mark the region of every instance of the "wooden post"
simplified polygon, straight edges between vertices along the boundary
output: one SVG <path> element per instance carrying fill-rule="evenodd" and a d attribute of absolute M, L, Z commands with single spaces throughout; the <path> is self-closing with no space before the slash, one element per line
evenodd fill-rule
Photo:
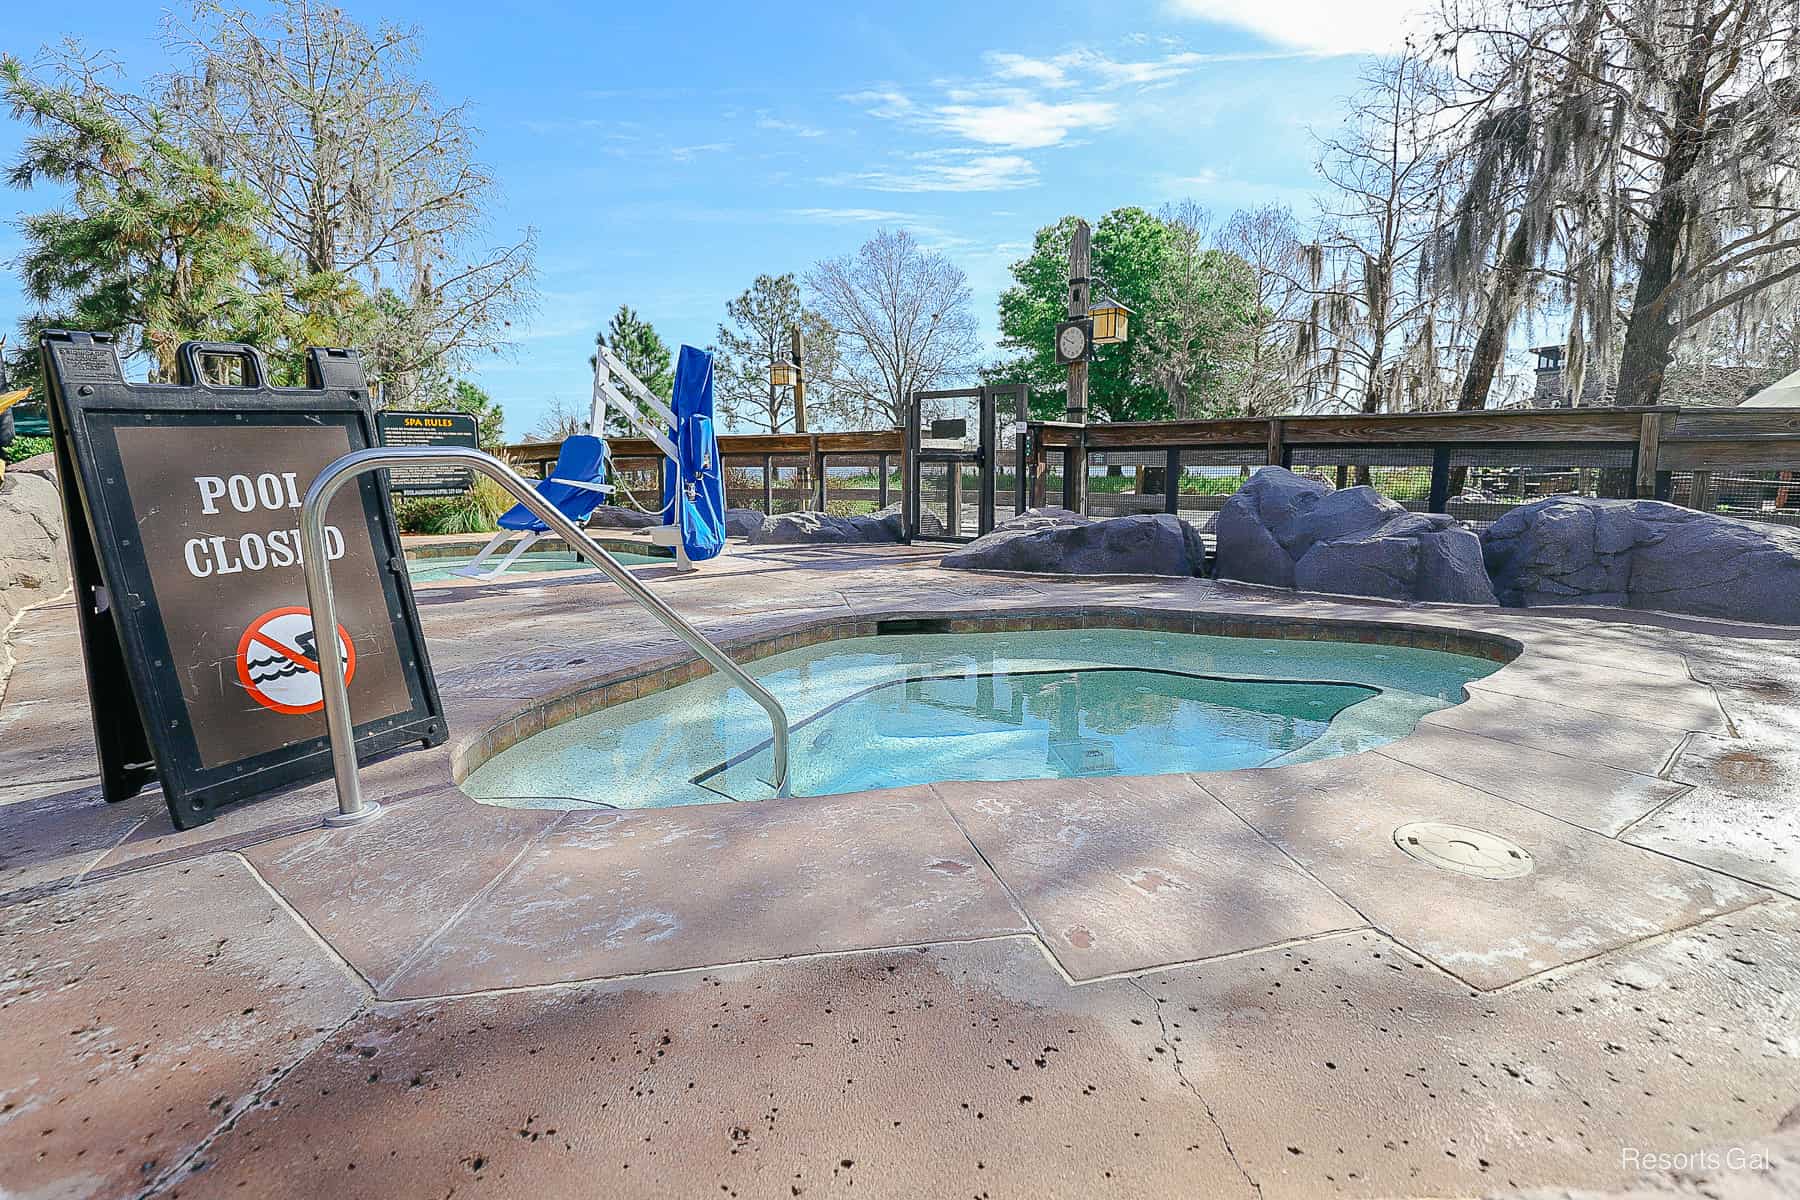
<path fill-rule="evenodd" d="M 947 532 L 949 536 L 961 536 L 961 512 L 963 496 L 962 476 L 963 464 L 959 461 L 950 461 L 944 464 L 946 469 L 947 513 Z"/>
<path fill-rule="evenodd" d="M 1712 512 L 1714 502 L 1712 480 L 1712 472 L 1708 470 L 1697 470 L 1692 473 L 1691 507 L 1701 512 Z"/>
<path fill-rule="evenodd" d="M 1450 451 L 1446 445 L 1433 448 L 1433 455 L 1426 511 L 1433 513 L 1446 513 L 1450 495 L 1451 476 Z"/>
<path fill-rule="evenodd" d="M 1283 427 L 1280 419 L 1269 419 L 1267 432 L 1266 465 L 1283 466 Z"/>
<path fill-rule="evenodd" d="M 1088 493 L 1087 482 L 1086 429 L 1082 427 L 1069 429 L 1067 447 L 1065 453 L 1065 472 L 1064 489 L 1067 507 L 1076 512 L 1085 514 Z"/>
<path fill-rule="evenodd" d="M 1072 320 L 1086 318 L 1090 307 L 1091 229 L 1084 219 L 1077 223 L 1071 245 L 1069 267 L 1068 318 Z M 1088 364 L 1084 359 L 1068 364 L 1066 419 L 1071 423 L 1086 424 L 1088 404 Z"/>
<path fill-rule="evenodd" d="M 807 433 L 807 418 L 805 402 L 805 381 L 803 361 L 803 338 L 800 328 L 796 325 L 790 330 L 790 349 L 794 372 L 795 433 Z"/>
<path fill-rule="evenodd" d="M 1028 499 L 1028 507 L 1043 507 L 1046 503 L 1047 471 L 1047 453 L 1041 428 L 1030 432 L 1029 458 L 1030 472 Z"/>
<path fill-rule="evenodd" d="M 1647 412 L 1641 417 L 1636 469 L 1632 493 L 1635 498 L 1651 498 L 1655 495 L 1662 426 L 1662 414 L 1658 412 Z"/>

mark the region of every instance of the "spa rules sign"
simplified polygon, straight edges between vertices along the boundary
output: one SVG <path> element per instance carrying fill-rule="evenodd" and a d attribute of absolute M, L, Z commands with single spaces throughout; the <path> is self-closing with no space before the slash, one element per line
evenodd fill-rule
<path fill-rule="evenodd" d="M 62 477 L 77 482 L 63 492 L 80 597 L 90 697 L 108 799 L 121 799 L 158 777 L 178 826 L 209 821 L 218 806 L 330 775 L 316 630 L 308 610 L 299 524 L 304 492 L 324 465 L 372 442 L 373 426 L 359 361 L 351 351 L 311 351 L 308 388 L 269 388 L 257 353 L 246 347 L 191 344 L 181 350 L 181 384 L 125 384 L 113 346 L 103 335 L 51 333 L 43 340 Z M 444 740 L 445 731 L 387 498 L 374 476 L 339 492 L 327 514 L 326 541 L 341 624 L 337 630 L 361 755 Z"/>

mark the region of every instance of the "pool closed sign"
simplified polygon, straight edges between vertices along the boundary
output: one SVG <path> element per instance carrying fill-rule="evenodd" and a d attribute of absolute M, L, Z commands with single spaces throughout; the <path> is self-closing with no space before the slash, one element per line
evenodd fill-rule
<path fill-rule="evenodd" d="M 359 362 L 351 351 L 312 351 L 307 388 L 270 388 L 257 353 L 244 346 L 184 345 L 180 384 L 127 385 L 104 335 L 52 333 L 44 339 L 60 462 L 66 462 L 64 500 L 77 576 L 91 703 L 108 799 L 123 799 L 157 777 L 178 826 L 209 821 L 219 806 L 329 776 L 318 643 L 306 598 L 300 519 L 305 490 L 324 465 L 375 438 Z M 366 477 L 332 500 L 325 536 L 341 623 L 336 628 L 361 755 L 444 740 L 445 730 L 387 497 L 376 478 Z M 208 385 L 214 358 L 238 362 L 242 387 Z"/>

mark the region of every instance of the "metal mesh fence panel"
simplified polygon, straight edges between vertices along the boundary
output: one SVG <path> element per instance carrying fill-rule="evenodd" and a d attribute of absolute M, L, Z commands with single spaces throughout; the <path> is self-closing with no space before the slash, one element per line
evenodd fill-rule
<path fill-rule="evenodd" d="M 953 472 L 960 464 L 937 461 L 921 461 L 918 465 L 918 534 L 924 537 L 941 537 L 953 534 L 950 513 Z"/>
<path fill-rule="evenodd" d="M 886 480 L 889 505 L 901 503 L 906 484 L 904 467 L 905 459 L 900 452 L 880 456 L 882 460 L 882 470 Z"/>
<path fill-rule="evenodd" d="M 1196 449 L 1180 451 L 1181 474 L 1178 481 L 1177 508 L 1179 517 L 1209 531 L 1225 501 L 1247 481 L 1252 473 L 1267 462 L 1267 447 L 1246 447 L 1239 449 Z"/>
<path fill-rule="evenodd" d="M 981 495 L 981 470 L 977 464 L 959 464 L 960 480 L 958 489 L 954 497 L 953 524 L 958 535 L 973 538 L 979 534 Z"/>
<path fill-rule="evenodd" d="M 773 480 L 772 515 L 809 510 L 813 507 L 814 487 L 811 458 L 803 456 L 778 456 L 772 459 Z"/>
<path fill-rule="evenodd" d="M 1426 511 L 1429 501 L 1433 452 L 1430 447 L 1397 446 L 1343 447 L 1295 446 L 1289 450 L 1289 466 L 1292 471 L 1336 489 L 1366 485 L 1413 511 Z"/>
<path fill-rule="evenodd" d="M 622 490 L 612 498 L 612 502 L 624 507 L 634 507 L 651 512 L 657 512 L 663 503 L 660 472 L 663 459 L 646 457 L 642 458 L 616 458 L 612 460 L 612 483 Z"/>
<path fill-rule="evenodd" d="M 1559 494 L 1618 498 L 1630 495 L 1635 457 L 1633 445 L 1582 443 L 1535 443 L 1451 447 L 1448 453 L 1451 477 L 1446 511 L 1471 525 L 1485 528 L 1514 507 L 1548 496 Z"/>
<path fill-rule="evenodd" d="M 829 455 L 824 457 L 825 511 L 831 515 L 847 516 L 873 513 L 882 506 L 882 455 Z"/>
<path fill-rule="evenodd" d="M 1167 457 L 1164 451 L 1107 451 L 1090 451 L 1087 457 L 1087 516 L 1107 517 L 1164 511 Z"/>
<path fill-rule="evenodd" d="M 765 460 L 761 457 L 726 457 L 721 460 L 727 507 L 747 508 L 768 513 L 764 489 L 765 479 Z"/>
<path fill-rule="evenodd" d="M 1800 461 L 1791 469 L 1726 468 L 1709 471 L 1685 471 L 1672 473 L 1670 499 L 1673 503 L 1733 518 L 1800 527 Z"/>
<path fill-rule="evenodd" d="M 1044 453 L 1045 467 L 1042 502 L 1046 506 L 1064 506 L 1065 490 L 1067 467 L 1067 450 L 1047 448 Z"/>

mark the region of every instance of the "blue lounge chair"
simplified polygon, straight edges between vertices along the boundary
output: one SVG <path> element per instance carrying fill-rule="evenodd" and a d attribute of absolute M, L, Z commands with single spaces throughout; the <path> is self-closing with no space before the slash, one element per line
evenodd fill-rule
<path fill-rule="evenodd" d="M 538 493 L 578 525 L 583 524 L 614 489 L 606 483 L 605 444 L 599 437 L 577 434 L 564 440 L 551 476 L 538 483 Z M 516 504 L 498 519 L 499 532 L 469 564 L 455 570 L 453 574 L 480 579 L 495 579 L 549 531 L 547 525 L 524 505 Z M 484 565 L 515 533 L 524 535 L 499 564 L 488 571 Z"/>

